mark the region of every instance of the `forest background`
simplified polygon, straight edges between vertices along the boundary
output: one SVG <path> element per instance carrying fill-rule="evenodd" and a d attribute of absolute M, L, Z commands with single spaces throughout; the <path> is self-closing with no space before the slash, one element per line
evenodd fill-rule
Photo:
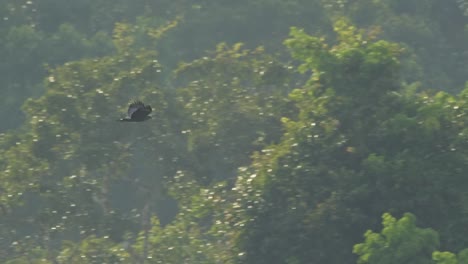
<path fill-rule="evenodd" d="M 176 0 L 38 0 L 32 1 L 0 0 L 0 262 L 9 264 L 36 263 L 309 263 L 434 263 L 445 264 L 468 263 L 468 82 L 468 0 L 240 0 L 236 1 Z M 115 121 L 124 115 L 129 101 L 139 98 L 153 107 L 153 119 L 143 123 L 120 123 Z"/>

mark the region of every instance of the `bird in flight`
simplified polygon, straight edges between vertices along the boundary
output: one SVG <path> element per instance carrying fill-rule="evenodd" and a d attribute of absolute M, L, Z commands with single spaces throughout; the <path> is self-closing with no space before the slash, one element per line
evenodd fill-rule
<path fill-rule="evenodd" d="M 128 117 L 120 119 L 119 121 L 124 122 L 140 122 L 145 121 L 152 118 L 148 115 L 152 112 L 152 110 L 151 106 L 147 105 L 146 105 L 140 101 L 134 101 L 129 105 L 127 115 L 128 113 Z"/>

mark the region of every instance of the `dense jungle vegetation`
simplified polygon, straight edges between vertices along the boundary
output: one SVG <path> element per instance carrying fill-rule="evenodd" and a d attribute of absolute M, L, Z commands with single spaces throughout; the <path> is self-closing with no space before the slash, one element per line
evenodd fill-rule
<path fill-rule="evenodd" d="M 426 264 L 468 264 L 468 0 L 190 0 L 0 0 L 0 233 L 0 263 L 13 264 L 123 263 L 204 264 L 320 264 Z M 140 99 L 153 107 L 152 120 L 140 123 L 123 123 L 115 121 L 125 115 L 129 101 Z"/>

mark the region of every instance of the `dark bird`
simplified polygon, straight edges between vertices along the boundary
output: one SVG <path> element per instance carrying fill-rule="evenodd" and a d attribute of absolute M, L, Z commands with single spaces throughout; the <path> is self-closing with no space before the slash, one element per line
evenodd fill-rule
<path fill-rule="evenodd" d="M 152 110 L 151 106 L 147 105 L 146 105 L 140 101 L 136 101 L 132 103 L 131 103 L 128 108 L 128 117 L 120 119 L 119 121 L 124 122 L 140 122 L 145 121 L 151 118 L 152 117 L 148 115 L 152 112 Z"/>

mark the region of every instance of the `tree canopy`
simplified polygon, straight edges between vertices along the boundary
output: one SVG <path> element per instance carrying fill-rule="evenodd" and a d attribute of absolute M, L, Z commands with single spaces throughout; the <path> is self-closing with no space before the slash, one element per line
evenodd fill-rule
<path fill-rule="evenodd" d="M 33 263 L 354 263 L 364 264 L 409 263 L 467 263 L 468 187 L 468 127 L 468 2 L 456 0 L 396 1 L 392 0 L 344 0 L 158 1 L 99 0 L 91 1 L 0 1 L 0 6 L 0 76 L 0 116 L 3 122 L 0 131 L 0 262 L 10 264 Z M 128 104 L 138 99 L 152 107 L 152 118 L 144 122 L 116 122 L 126 115 Z"/>

